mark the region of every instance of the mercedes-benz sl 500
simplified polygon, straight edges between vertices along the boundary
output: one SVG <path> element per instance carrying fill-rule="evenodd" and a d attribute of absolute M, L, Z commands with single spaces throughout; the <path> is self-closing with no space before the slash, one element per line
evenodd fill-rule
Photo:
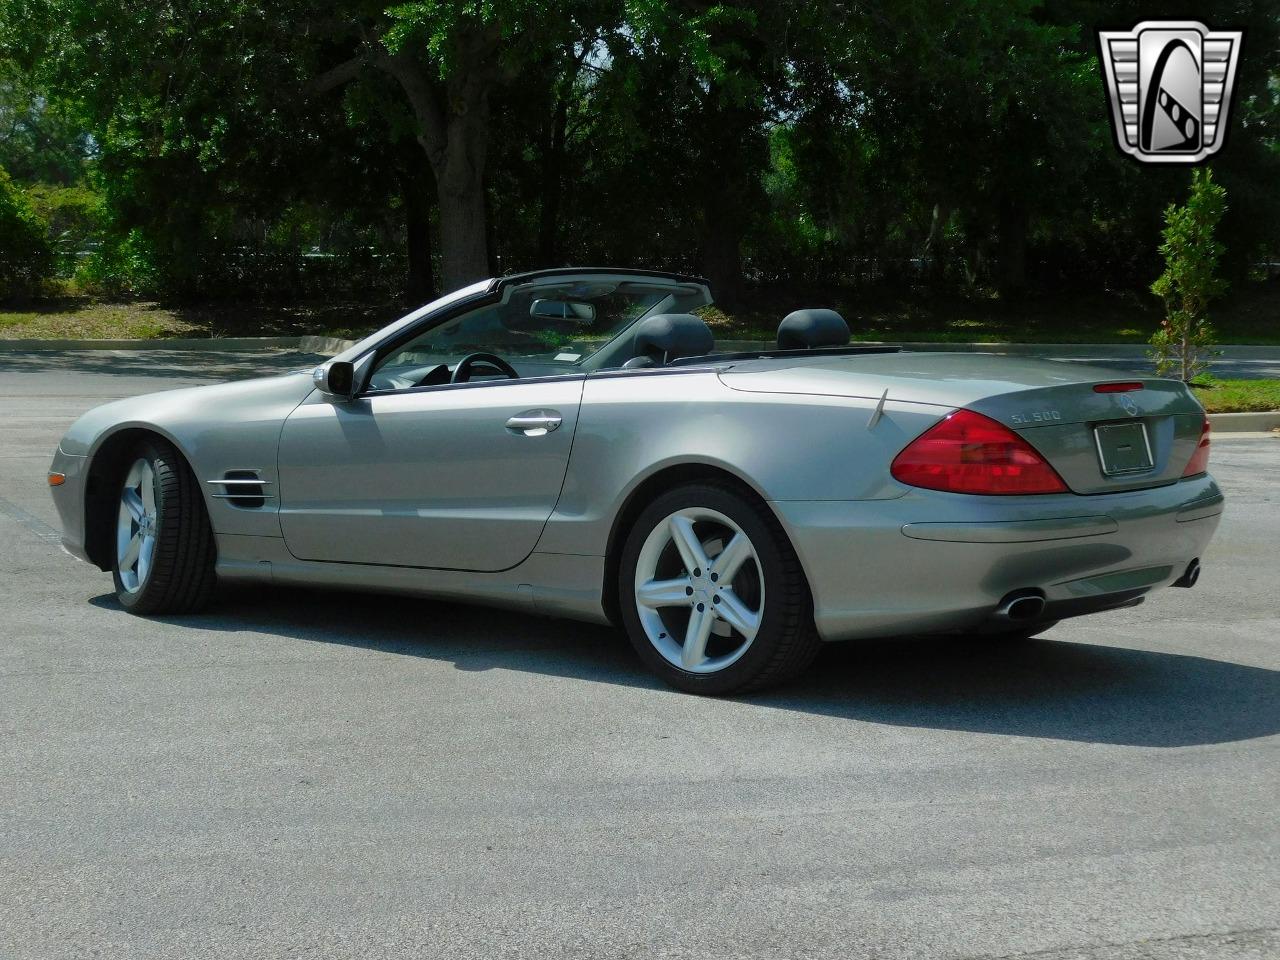
<path fill-rule="evenodd" d="M 1007 639 L 1035 636 L 1059 620 L 1139 603 L 1157 587 L 1193 585 L 1224 500 L 1208 470 L 1209 426 L 1202 408 L 1182 383 L 1071 363 L 851 345 L 845 320 L 831 310 L 800 310 L 781 319 L 775 343 L 747 350 L 719 342 L 699 315 L 712 299 L 705 281 L 683 275 L 585 268 L 536 272 L 477 283 L 417 310 L 310 371 L 159 393 L 108 403 L 81 416 L 62 439 L 49 475 L 70 552 L 112 573 L 121 605 L 137 614 L 191 612 L 208 602 L 219 579 L 401 592 L 619 625 L 649 667 L 680 689 L 719 694 L 774 684 L 800 672 L 826 640 L 943 633 Z"/>

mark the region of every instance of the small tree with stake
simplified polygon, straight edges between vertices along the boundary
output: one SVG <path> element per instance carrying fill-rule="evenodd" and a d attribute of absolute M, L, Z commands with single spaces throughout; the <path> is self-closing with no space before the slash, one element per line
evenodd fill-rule
<path fill-rule="evenodd" d="M 1227 208 L 1225 188 L 1214 182 L 1208 167 L 1193 172 L 1190 196 L 1184 206 L 1169 205 L 1165 212 L 1166 225 L 1159 250 L 1165 260 L 1165 269 L 1150 289 L 1164 301 L 1166 314 L 1159 328 L 1151 337 L 1152 353 L 1159 375 L 1175 372 L 1186 383 L 1207 369 L 1209 356 L 1213 355 L 1215 333 L 1206 313 L 1209 303 L 1226 292 L 1229 283 L 1217 275 L 1219 261 L 1225 249 L 1215 238 L 1215 231 Z"/>

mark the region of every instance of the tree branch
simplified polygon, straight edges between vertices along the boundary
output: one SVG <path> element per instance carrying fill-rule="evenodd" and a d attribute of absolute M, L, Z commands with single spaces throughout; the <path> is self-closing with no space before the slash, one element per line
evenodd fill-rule
<path fill-rule="evenodd" d="M 392 54 L 379 44 L 380 49 L 374 59 L 374 64 L 397 80 L 403 90 L 420 125 L 419 139 L 428 156 L 429 161 L 438 174 L 444 161 L 447 139 L 445 115 L 437 93 L 426 73 L 415 59 L 403 53 Z"/>
<path fill-rule="evenodd" d="M 303 91 L 304 97 L 310 98 L 327 92 L 341 86 L 355 79 L 367 65 L 367 59 L 363 54 L 352 58 L 326 71 L 306 84 Z"/>

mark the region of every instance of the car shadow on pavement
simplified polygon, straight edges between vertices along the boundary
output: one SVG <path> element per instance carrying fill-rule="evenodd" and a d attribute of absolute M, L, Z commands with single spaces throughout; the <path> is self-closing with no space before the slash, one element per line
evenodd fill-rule
<path fill-rule="evenodd" d="M 1280 672 L 1205 657 L 1128 648 L 1129 638 L 1119 631 L 1105 643 L 1082 643 L 1042 638 L 1009 644 L 976 637 L 925 637 L 832 644 L 804 676 L 780 689 L 738 698 L 740 703 L 880 724 L 1132 746 L 1175 747 L 1240 741 L 1280 733 Z M 642 666 L 622 634 L 609 628 L 425 599 L 278 588 L 267 591 L 224 587 L 211 610 L 191 617 L 161 618 L 174 625 L 207 630 L 245 631 L 449 662 L 458 670 L 480 671 L 496 668 L 659 690 L 663 685 Z M 98 607 L 119 609 L 113 593 L 89 601 Z"/>
<path fill-rule="evenodd" d="M 1037 639 L 1004 643 L 981 637 L 922 637 L 830 645 L 802 681 L 759 699 L 774 706 L 887 724 L 1133 746 L 1176 747 L 1241 741 L 1280 733 L 1280 672 L 1206 657 L 1130 648 L 1133 638 L 1121 628 L 1100 643 L 1053 640 L 1054 630 Z"/>

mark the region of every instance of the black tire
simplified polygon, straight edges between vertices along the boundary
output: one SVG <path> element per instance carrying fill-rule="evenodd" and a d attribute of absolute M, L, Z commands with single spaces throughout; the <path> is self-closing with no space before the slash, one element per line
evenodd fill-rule
<path fill-rule="evenodd" d="M 112 571 L 118 600 L 125 609 L 136 614 L 192 613 L 206 606 L 212 597 L 216 584 L 216 547 L 206 507 L 197 481 L 184 459 L 172 445 L 158 438 L 142 442 L 125 461 L 125 472 L 139 459 L 148 460 L 155 475 L 155 546 L 149 574 L 137 590 L 128 590 L 122 579 L 116 542 L 112 540 Z M 119 494 L 126 479 L 126 473 L 116 479 L 117 496 L 112 502 L 112 509 L 118 509 Z"/>
<path fill-rule="evenodd" d="M 780 684 L 799 675 L 811 664 L 822 644 L 814 627 L 811 595 L 801 564 L 779 522 L 766 505 L 726 484 L 701 482 L 680 486 L 656 498 L 637 517 L 626 538 L 620 563 L 618 591 L 622 621 L 630 641 L 645 664 L 670 685 L 693 694 L 716 695 L 747 692 Z M 647 636 L 637 609 L 635 583 L 637 563 L 646 540 L 653 530 L 674 512 L 690 508 L 711 509 L 731 519 L 750 538 L 764 589 L 760 625 L 751 643 L 737 661 L 713 673 L 696 673 L 679 668 L 661 654 Z"/>

